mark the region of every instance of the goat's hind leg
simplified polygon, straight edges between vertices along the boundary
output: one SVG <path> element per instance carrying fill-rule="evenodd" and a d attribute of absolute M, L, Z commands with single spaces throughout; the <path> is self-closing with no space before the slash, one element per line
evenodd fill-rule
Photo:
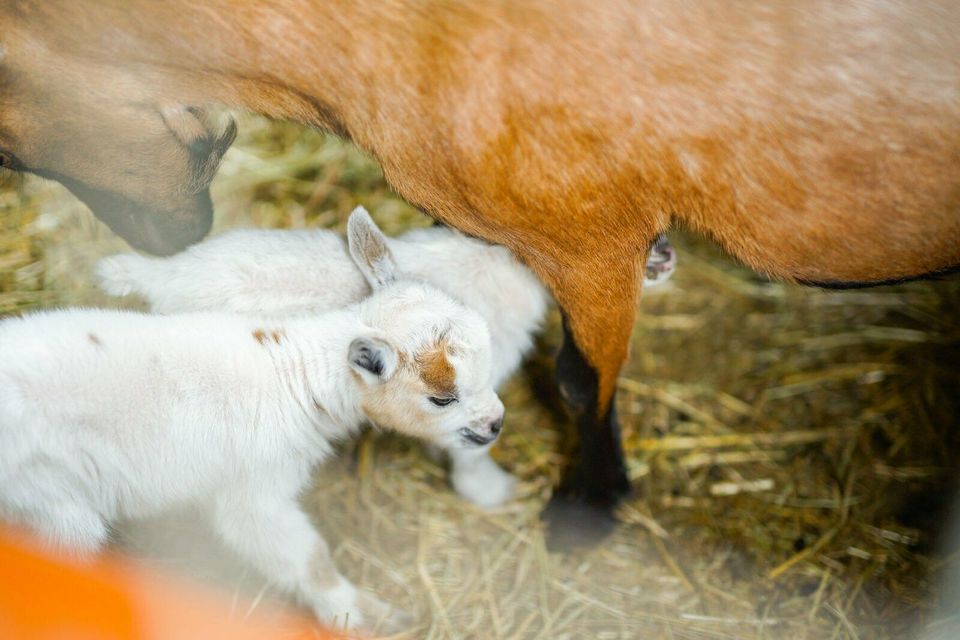
<path fill-rule="evenodd" d="M 393 633 L 405 629 L 413 619 L 408 614 L 391 607 L 371 595 L 359 590 L 336 569 L 327 545 L 298 506 L 295 489 L 285 493 L 270 485 L 269 492 L 261 487 L 235 487 L 218 498 L 215 505 L 214 527 L 225 542 L 276 585 L 295 595 L 325 623 L 346 628 L 359 628 Z"/>
<path fill-rule="evenodd" d="M 109 530 L 102 517 L 92 509 L 81 504 L 66 504 L 58 506 L 56 510 L 39 518 L 31 518 L 31 525 L 49 542 L 65 550 L 72 556 L 83 559 L 89 558 L 101 550 L 109 538 Z"/>
<path fill-rule="evenodd" d="M 69 478 L 41 464 L 28 466 L 5 480 L 0 501 L 0 514 L 7 520 L 23 524 L 38 535 L 47 545 L 76 558 L 85 559 L 98 553 L 109 538 L 109 529 L 102 516 Z"/>

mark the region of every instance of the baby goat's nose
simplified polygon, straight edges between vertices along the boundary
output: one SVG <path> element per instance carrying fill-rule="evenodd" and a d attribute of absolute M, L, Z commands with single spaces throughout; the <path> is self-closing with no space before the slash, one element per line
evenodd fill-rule
<path fill-rule="evenodd" d="M 491 435 L 497 435 L 501 431 L 503 422 L 503 415 L 497 419 L 489 424 L 489 428 Z"/>

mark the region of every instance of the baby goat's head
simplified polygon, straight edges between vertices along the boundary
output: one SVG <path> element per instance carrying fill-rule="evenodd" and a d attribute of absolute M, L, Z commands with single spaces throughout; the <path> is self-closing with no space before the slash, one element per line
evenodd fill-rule
<path fill-rule="evenodd" d="M 396 280 L 396 265 L 385 238 L 364 209 L 357 208 L 347 224 L 350 254 L 374 290 L 373 295 L 362 303 L 362 317 L 370 332 L 353 340 L 349 350 L 349 362 L 361 389 L 362 406 L 366 415 L 374 424 L 446 446 L 481 447 L 492 443 L 500 432 L 505 408 L 493 390 L 490 337 L 485 323 L 479 315 L 432 286 L 417 282 Z"/>

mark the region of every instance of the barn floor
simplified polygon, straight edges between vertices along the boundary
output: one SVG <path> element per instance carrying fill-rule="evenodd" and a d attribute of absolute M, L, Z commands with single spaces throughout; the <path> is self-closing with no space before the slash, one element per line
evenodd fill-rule
<path fill-rule="evenodd" d="M 443 468 L 413 443 L 387 435 L 368 435 L 322 471 L 304 502 L 329 541 L 345 574 L 418 616 L 419 625 L 408 638 L 546 639 L 579 638 L 912 638 L 933 619 L 941 578 L 960 562 L 956 552 L 938 545 L 957 474 L 960 428 L 960 278 L 839 293 L 772 284 L 725 259 L 710 243 L 673 232 L 681 264 L 671 283 L 644 296 L 634 334 L 632 360 L 623 372 L 618 406 L 636 493 L 619 512 L 621 522 L 609 540 L 596 548 L 561 554 L 548 552 L 538 516 L 564 465 L 564 420 L 550 378 L 550 358 L 561 340 L 555 312 L 526 368 L 502 392 L 509 418 L 495 456 L 521 479 L 516 500 L 490 514 L 462 503 L 446 486 Z M 219 230 L 236 226 L 341 228 L 354 205 L 365 204 L 388 234 L 430 222 L 389 192 L 374 162 L 342 143 L 296 127 L 247 118 L 215 184 Z M 71 304 L 137 305 L 107 300 L 89 285 L 89 268 L 97 258 L 125 247 L 57 185 L 7 176 L 0 185 L 0 314 Z M 133 553 L 219 581 L 255 597 L 265 590 L 263 583 L 228 555 L 214 561 L 190 512 L 160 522 L 120 529 L 117 540 Z"/>

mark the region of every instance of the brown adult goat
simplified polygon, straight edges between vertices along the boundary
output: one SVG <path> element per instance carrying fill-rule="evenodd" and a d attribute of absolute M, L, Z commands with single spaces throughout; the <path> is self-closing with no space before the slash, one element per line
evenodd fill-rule
<path fill-rule="evenodd" d="M 442 222 L 512 249 L 546 281 L 564 312 L 567 339 L 558 361 L 559 382 L 579 422 L 580 458 L 565 486 L 571 494 L 608 506 L 628 487 L 613 408 L 616 375 L 627 353 L 644 256 L 653 238 L 674 222 L 711 236 L 742 262 L 777 279 L 841 285 L 910 278 L 960 265 L 960 3 L 943 1 L 837 3 L 826 0 L 480 0 L 268 0 L 253 3 L 128 0 L 0 0 L 0 146 L 6 166 L 61 180 L 131 244 L 159 253 L 173 252 L 206 234 L 210 215 L 207 185 L 233 130 L 212 125 L 202 109 L 211 104 L 231 105 L 332 130 L 375 155 L 395 190 Z"/>

